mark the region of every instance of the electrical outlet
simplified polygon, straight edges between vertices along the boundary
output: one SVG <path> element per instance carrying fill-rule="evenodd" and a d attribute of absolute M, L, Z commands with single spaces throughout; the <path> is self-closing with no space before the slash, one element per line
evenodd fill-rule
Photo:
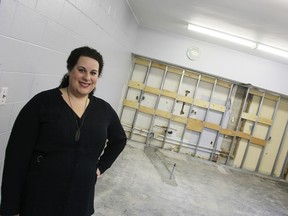
<path fill-rule="evenodd" d="M 6 103 L 6 100 L 8 92 L 8 87 L 1 87 L 0 98 L 0 105 L 2 105 Z"/>

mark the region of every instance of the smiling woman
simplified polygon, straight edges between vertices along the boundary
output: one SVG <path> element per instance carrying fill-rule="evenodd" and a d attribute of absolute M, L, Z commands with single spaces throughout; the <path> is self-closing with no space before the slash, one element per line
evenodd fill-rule
<path fill-rule="evenodd" d="M 65 74 L 59 87 L 39 93 L 35 96 L 23 107 L 16 120 L 7 146 L 5 160 L 2 185 L 2 195 L 0 215 L 43 216 L 91 216 L 94 212 L 94 189 L 97 178 L 109 168 L 124 148 L 126 143 L 126 135 L 114 110 L 107 102 L 93 95 L 98 78 L 102 74 L 103 62 L 101 54 L 94 49 L 87 47 L 81 47 L 72 51 L 67 61 L 68 74 Z"/>

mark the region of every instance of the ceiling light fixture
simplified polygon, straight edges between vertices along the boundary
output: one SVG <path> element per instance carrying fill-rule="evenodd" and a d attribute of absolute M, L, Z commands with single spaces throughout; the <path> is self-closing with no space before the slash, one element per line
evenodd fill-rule
<path fill-rule="evenodd" d="M 248 40 L 235 36 L 225 33 L 214 30 L 196 25 L 188 24 L 188 30 L 194 31 L 205 34 L 211 36 L 229 41 L 235 43 L 248 47 L 252 49 L 255 49 L 257 45 L 255 42 Z"/>
<path fill-rule="evenodd" d="M 280 49 L 274 48 L 273 47 L 261 44 L 258 44 L 257 46 L 257 50 L 259 50 L 269 53 L 283 57 L 288 58 L 288 52 Z"/>

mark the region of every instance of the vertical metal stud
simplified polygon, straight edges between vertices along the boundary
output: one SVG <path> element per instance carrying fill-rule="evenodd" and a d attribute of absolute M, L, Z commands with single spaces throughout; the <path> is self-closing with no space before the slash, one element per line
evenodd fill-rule
<path fill-rule="evenodd" d="M 160 93 L 157 97 L 156 103 L 154 109 L 156 110 L 159 104 L 161 91 L 163 90 L 164 82 L 167 76 L 168 66 L 167 67 L 166 65 L 165 70 L 163 74 L 161 83 L 160 88 Z M 150 135 L 152 131 L 152 130 L 155 120 L 155 112 L 152 116 L 152 119 L 150 123 L 149 129 L 146 140 L 146 144 L 150 144 L 150 143 L 152 139 L 151 137 L 150 139 Z"/>
<path fill-rule="evenodd" d="M 171 119 L 169 118 L 166 132 L 164 136 L 162 148 L 164 148 L 167 137 L 167 132 L 169 131 L 171 122 Z M 184 76 L 185 72 L 185 70 L 183 70 L 182 73 L 177 89 L 177 94 L 178 96 L 179 90 L 183 81 Z M 172 113 L 174 109 L 176 104 L 177 98 L 177 97 L 174 99 L 174 101 L 172 107 Z"/>
<path fill-rule="evenodd" d="M 223 123 L 226 116 L 227 111 L 231 108 L 229 107 L 228 109 L 228 104 L 230 103 L 231 99 L 232 92 L 233 88 L 233 84 L 231 84 L 231 86 L 229 90 L 228 96 L 225 104 L 225 110 L 222 116 L 220 123 L 221 128 L 223 128 Z M 214 144 L 212 152 L 209 160 L 212 161 L 213 158 L 216 151 L 216 149 L 217 147 L 220 134 L 220 131 L 217 131 L 217 133 L 216 137 L 214 141 Z"/>
<path fill-rule="evenodd" d="M 131 139 L 132 134 L 133 134 L 136 121 L 139 111 L 138 109 L 137 109 L 134 116 L 131 128 L 131 132 L 128 139 Z M 146 73 L 143 81 L 144 85 L 145 87 L 149 76 L 149 74 L 151 69 L 152 61 L 150 61 L 146 71 Z M 140 107 L 141 102 L 141 99 L 144 93 L 144 90 L 140 90 L 140 93 L 138 101 L 140 103 L 138 103 Z"/>
<path fill-rule="evenodd" d="M 273 176 L 276 168 L 276 166 L 278 162 L 280 153 L 282 149 L 282 147 L 284 143 L 284 141 L 286 137 L 288 125 L 288 121 L 287 120 L 283 135 L 282 136 L 278 151 L 276 157 L 275 161 L 274 162 L 272 170 L 270 174 L 272 176 Z"/>
<path fill-rule="evenodd" d="M 197 82 L 192 98 L 192 104 L 190 105 L 188 114 L 186 124 L 184 126 L 183 132 L 181 136 L 181 139 L 178 151 L 179 153 L 183 144 L 184 136 L 187 129 L 187 125 L 191 114 L 191 112 L 194 106 L 194 102 L 199 88 L 199 86 L 201 79 L 201 73 L 200 75 L 199 73 Z"/>
<path fill-rule="evenodd" d="M 273 127 L 273 124 L 276 114 L 277 113 L 280 102 L 280 97 L 279 97 L 277 102 L 274 108 L 272 116 L 272 124 L 270 125 L 269 126 L 266 136 L 265 141 L 266 139 L 266 143 L 265 146 L 262 147 L 261 151 L 257 164 L 255 171 L 258 172 L 259 170 L 259 168 L 261 164 L 265 150 L 268 139 L 269 141 L 272 125 Z"/>
<path fill-rule="evenodd" d="M 133 73 L 135 69 L 136 64 L 135 61 L 136 57 L 134 55 L 133 64 L 132 70 L 129 76 L 129 80 L 131 80 L 133 75 Z M 124 98 L 126 99 L 128 94 L 129 88 L 128 84 L 127 86 Z M 120 114 L 120 119 L 121 119 L 123 114 L 124 108 L 126 106 L 122 106 Z"/>
<path fill-rule="evenodd" d="M 248 87 L 247 90 L 243 106 L 241 112 L 238 122 L 236 129 L 236 133 L 238 131 L 239 131 L 241 124 L 242 118 L 242 114 L 246 108 L 247 104 L 247 100 L 249 95 L 250 89 L 250 87 Z M 229 162 L 234 150 L 236 143 L 236 141 L 237 137 L 235 132 L 235 136 L 234 134 L 233 139 L 232 141 L 230 150 L 227 158 L 225 164 L 227 165 Z"/>
<path fill-rule="evenodd" d="M 215 79 L 212 90 L 209 97 L 209 104 L 204 117 L 204 122 L 208 119 L 210 108 L 211 101 L 214 94 L 217 83 L 217 79 Z M 200 143 L 203 135 L 203 130 L 200 135 L 199 139 L 196 145 L 196 147 L 194 151 L 194 156 L 196 156 L 199 146 Z"/>
<path fill-rule="evenodd" d="M 253 136 L 255 129 L 256 126 L 258 122 L 259 116 L 259 114 L 262 108 L 263 103 L 265 96 L 265 91 L 262 95 L 259 107 L 258 107 L 256 115 L 256 119 L 253 124 L 251 132 L 250 138 L 247 145 L 245 150 L 244 155 L 241 162 L 240 168 L 243 168 L 247 155 L 249 148 L 251 144 L 251 140 Z"/>
<path fill-rule="evenodd" d="M 288 165 L 288 153 L 287 151 L 286 156 L 285 161 L 284 161 L 281 172 L 280 177 L 282 179 L 286 178 L 285 177 L 285 175 L 286 169 Z"/>

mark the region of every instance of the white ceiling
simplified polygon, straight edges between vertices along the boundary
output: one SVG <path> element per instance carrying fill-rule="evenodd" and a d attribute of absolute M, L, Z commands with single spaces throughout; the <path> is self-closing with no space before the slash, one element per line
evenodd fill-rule
<path fill-rule="evenodd" d="M 234 49 L 254 55 L 266 58 L 283 63 L 288 64 L 288 60 L 282 57 L 278 57 L 255 50 L 251 50 L 244 47 L 226 42 L 186 30 L 188 23 L 196 24 L 232 34 L 260 43 L 276 47 L 284 50 L 288 50 L 288 0 L 198 0 L 127 0 L 136 18 L 141 26 L 167 32 L 175 33 L 189 37 Z"/>

